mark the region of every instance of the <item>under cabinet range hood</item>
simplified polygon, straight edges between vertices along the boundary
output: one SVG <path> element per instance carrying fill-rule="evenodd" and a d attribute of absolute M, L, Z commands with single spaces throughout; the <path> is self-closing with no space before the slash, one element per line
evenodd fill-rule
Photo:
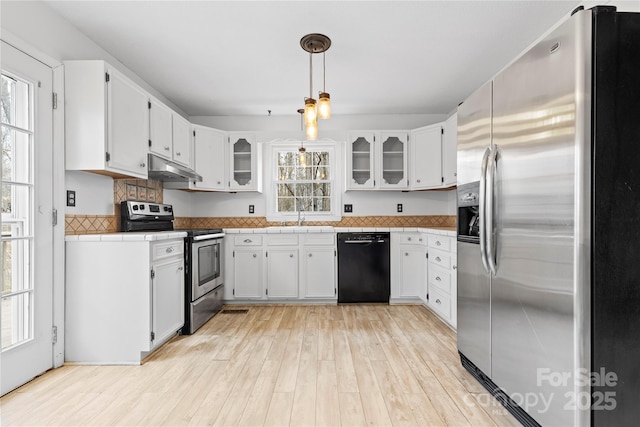
<path fill-rule="evenodd" d="M 152 154 L 148 154 L 148 178 L 160 181 L 177 182 L 185 182 L 190 181 L 201 182 L 203 177 L 191 170 L 181 165 Z"/>

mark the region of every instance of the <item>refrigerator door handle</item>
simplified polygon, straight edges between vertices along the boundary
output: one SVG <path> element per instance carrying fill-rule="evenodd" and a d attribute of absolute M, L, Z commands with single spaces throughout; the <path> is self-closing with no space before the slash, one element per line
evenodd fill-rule
<path fill-rule="evenodd" d="M 487 238 L 486 241 L 486 256 L 489 268 L 494 277 L 497 273 L 496 246 L 496 235 L 494 226 L 495 184 L 495 178 L 497 166 L 498 151 L 498 145 L 493 145 L 487 164 L 486 192 L 485 211 L 485 230 Z"/>
<path fill-rule="evenodd" d="M 487 258 L 486 243 L 486 239 L 487 233 L 485 221 L 486 215 L 485 208 L 486 210 L 486 176 L 489 157 L 491 153 L 491 148 L 487 148 L 484 153 L 481 166 L 481 171 L 479 187 L 479 214 L 480 218 L 479 225 L 479 235 L 481 258 L 485 272 L 489 273 L 490 270 Z"/>

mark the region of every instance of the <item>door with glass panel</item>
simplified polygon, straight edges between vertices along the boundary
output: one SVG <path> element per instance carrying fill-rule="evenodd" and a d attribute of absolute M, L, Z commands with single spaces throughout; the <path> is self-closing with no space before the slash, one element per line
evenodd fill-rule
<path fill-rule="evenodd" d="M 2 140 L 1 181 L 2 192 L 1 211 L 1 235 L 2 289 L 0 310 L 1 342 L 0 390 L 3 395 L 52 367 L 53 260 L 52 143 L 52 69 L 2 41 L 1 74 L 1 136 Z"/>

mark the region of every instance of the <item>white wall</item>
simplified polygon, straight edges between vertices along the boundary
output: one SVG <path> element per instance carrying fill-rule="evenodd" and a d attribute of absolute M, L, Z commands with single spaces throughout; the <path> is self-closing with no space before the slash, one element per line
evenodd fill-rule
<path fill-rule="evenodd" d="M 192 203 L 192 193 L 184 191 L 178 190 L 173 190 L 163 189 L 163 203 L 173 205 L 174 216 L 179 217 L 189 217 L 196 216 L 192 214 L 193 210 Z"/>
<path fill-rule="evenodd" d="M 65 173 L 66 185 L 66 190 L 72 190 L 76 192 L 76 207 L 65 207 L 65 214 L 82 215 L 114 215 L 114 183 L 112 178 L 92 173 L 77 171 L 68 171 Z"/>

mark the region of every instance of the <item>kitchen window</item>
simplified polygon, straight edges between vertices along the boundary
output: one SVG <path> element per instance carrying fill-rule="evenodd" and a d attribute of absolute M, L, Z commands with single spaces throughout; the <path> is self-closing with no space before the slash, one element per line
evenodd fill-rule
<path fill-rule="evenodd" d="M 271 170 L 272 183 L 270 187 L 271 191 L 269 195 L 268 220 L 273 221 L 332 221 L 339 220 L 339 190 L 336 185 L 338 172 L 336 150 L 335 144 L 322 144 L 310 143 L 305 146 L 306 151 L 299 152 L 300 142 L 283 145 L 272 145 Z"/>

